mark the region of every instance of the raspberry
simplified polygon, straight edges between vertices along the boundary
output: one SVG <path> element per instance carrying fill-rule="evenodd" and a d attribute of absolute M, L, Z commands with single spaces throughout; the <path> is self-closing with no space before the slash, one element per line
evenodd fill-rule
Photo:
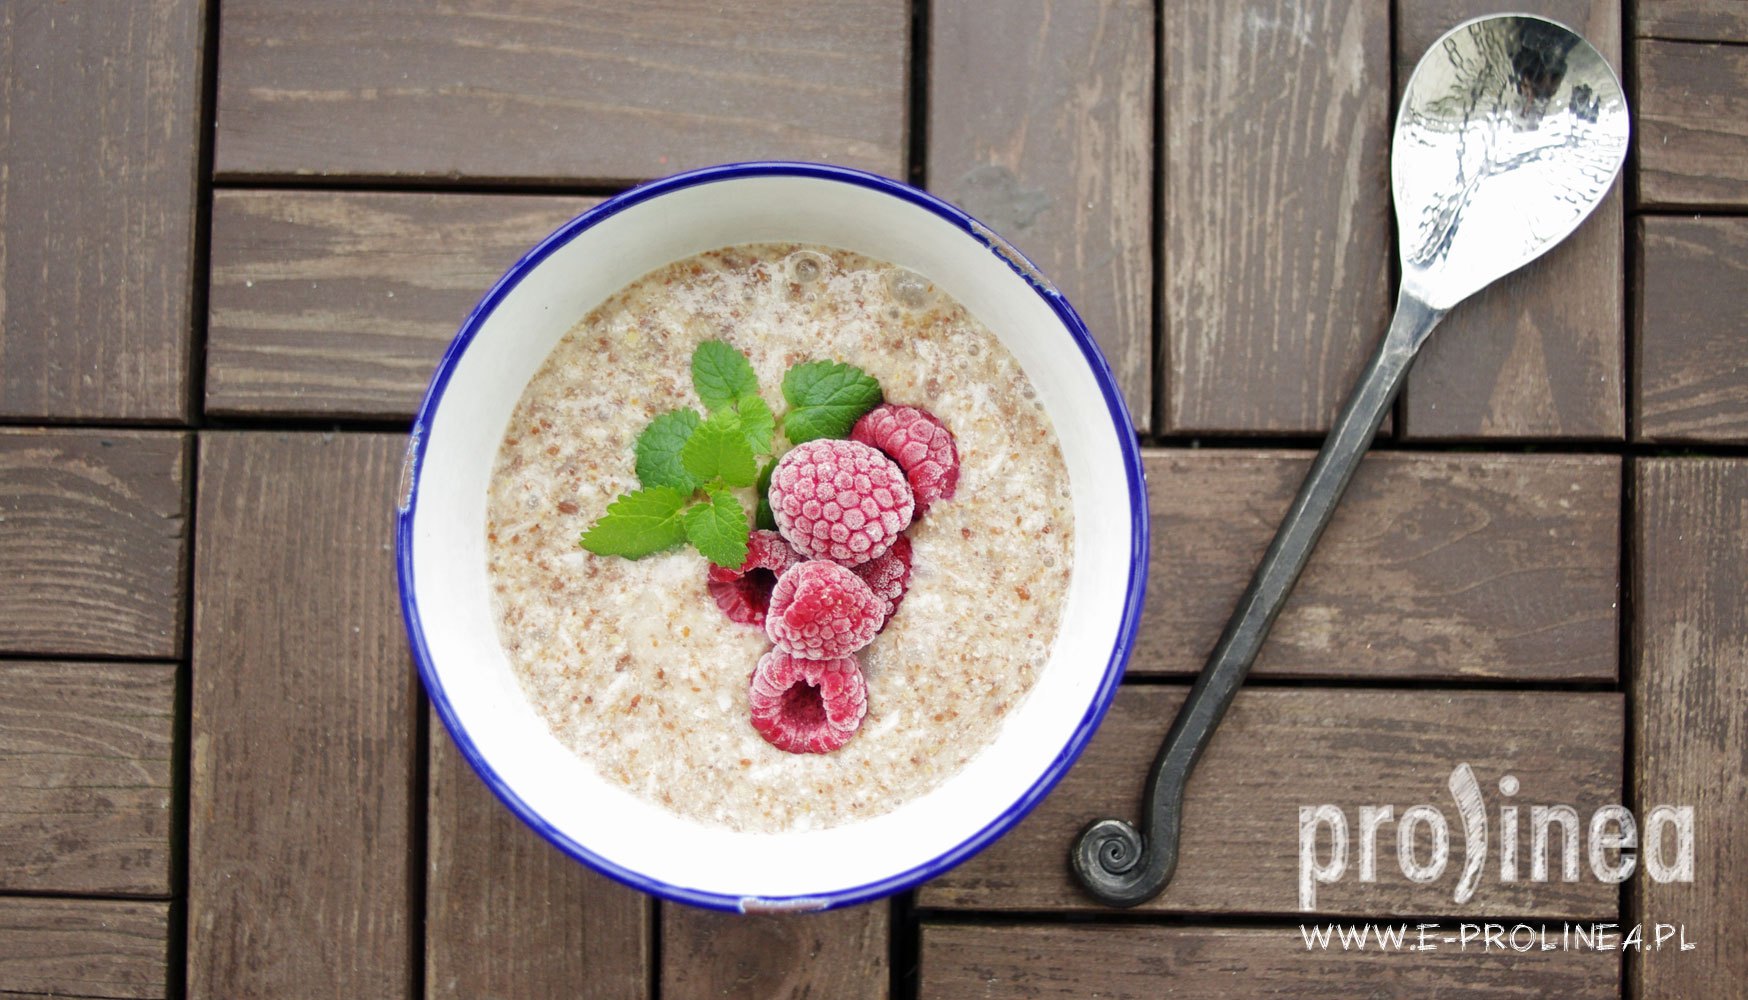
<path fill-rule="evenodd" d="M 937 417 L 917 407 L 883 404 L 861 417 L 851 432 L 851 440 L 875 447 L 895 461 L 903 470 L 914 494 L 917 517 L 936 501 L 952 499 L 956 491 L 960 468 L 954 436 Z"/>
<path fill-rule="evenodd" d="M 761 657 L 750 681 L 751 724 L 768 743 L 789 753 L 826 753 L 841 747 L 856 733 L 867 709 L 865 681 L 855 660 L 848 657 L 825 660 L 802 659 L 774 649 Z"/>
<path fill-rule="evenodd" d="M 912 543 L 908 537 L 900 536 L 886 553 L 854 568 L 853 572 L 866 582 L 884 609 L 880 631 L 884 630 L 901 603 L 907 590 L 912 561 Z"/>
<path fill-rule="evenodd" d="M 865 444 L 844 440 L 819 439 L 800 444 L 781 458 L 771 477 L 769 496 L 775 519 L 784 538 L 803 556 L 812 559 L 831 559 L 846 566 L 859 564 L 882 554 L 911 522 L 914 506 L 913 495 L 901 469 L 878 450 Z"/>
<path fill-rule="evenodd" d="M 821 660 L 847 656 L 870 643 L 883 622 L 883 603 L 860 577 L 850 570 L 824 559 L 799 563 L 780 577 L 771 595 L 765 631 L 779 649 L 798 656 Z"/>
<path fill-rule="evenodd" d="M 708 571 L 706 586 L 720 609 L 734 622 L 759 627 L 764 626 L 772 592 L 780 575 L 802 560 L 777 532 L 766 530 L 751 531 L 748 543 L 748 557 L 738 569 L 729 569 L 711 564 Z"/>

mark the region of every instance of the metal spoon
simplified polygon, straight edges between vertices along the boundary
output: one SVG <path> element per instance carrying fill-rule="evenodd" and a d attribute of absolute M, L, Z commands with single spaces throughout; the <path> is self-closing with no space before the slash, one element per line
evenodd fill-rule
<path fill-rule="evenodd" d="M 1184 791 L 1191 772 L 1220 722 L 1392 402 L 1420 346 L 1451 307 L 1544 253 L 1571 233 L 1604 197 L 1618 174 L 1628 143 L 1628 112 L 1618 79 L 1596 49 L 1568 27 L 1538 17 L 1507 14 L 1466 21 L 1438 39 L 1415 67 L 1396 119 L 1391 162 L 1402 276 L 1395 315 L 1381 344 L 1337 421 L 1166 738 L 1150 772 L 1143 811 L 1148 827 L 1145 837 L 1129 822 L 1107 818 L 1087 826 L 1071 853 L 1072 870 L 1091 895 L 1112 906 L 1134 906 L 1162 890 L 1176 866 Z"/>

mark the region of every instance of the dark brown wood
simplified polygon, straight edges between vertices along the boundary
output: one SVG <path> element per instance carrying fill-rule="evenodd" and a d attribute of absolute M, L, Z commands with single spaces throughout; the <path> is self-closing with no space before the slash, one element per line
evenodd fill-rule
<path fill-rule="evenodd" d="M 424 803 L 414 801 L 417 694 L 396 601 L 390 516 L 404 441 L 400 436 L 220 433 L 202 436 L 196 548 L 188 912 L 190 997 L 405 997 L 411 989 L 414 934 L 411 817 Z"/>
<path fill-rule="evenodd" d="M 109 6 L 21 0 L 0 5 L 0 400 L 3 417 L 180 420 L 188 416 L 200 100 L 205 13 L 203 0 L 182 0 Z"/>
<path fill-rule="evenodd" d="M 1493 455 L 1378 452 L 1367 457 L 1269 637 L 1254 669 L 1258 675 L 1611 681 L 1616 677 L 1620 463 L 1614 456 Z M 1310 464 L 1308 454 L 1288 452 L 1174 450 L 1145 453 L 1152 531 L 1146 611 L 1129 671 L 1138 674 L 1199 672 Z"/>
<path fill-rule="evenodd" d="M 1678 40 L 1735 42 L 1748 42 L 1748 5 L 1738 0 L 1636 0 L 1634 7 L 1636 32 L 1639 37 Z"/>
<path fill-rule="evenodd" d="M 150 432 L 0 429 L 0 651 L 51 656 L 111 655 L 167 658 L 181 655 L 185 592 L 188 440 L 185 434 Z"/>
<path fill-rule="evenodd" d="M 123 664 L 18 662 L 0 665 L 0 890 L 13 890 L 170 896 L 171 892 L 172 754 L 176 665 L 153 663 Z"/>
<path fill-rule="evenodd" d="M 649 898 L 597 875 L 549 845 L 505 808 L 468 767 L 439 720 L 430 720 L 428 867 L 425 918 L 426 998 L 446 998 L 583 996 L 632 1000 L 648 995 L 651 926 Z"/>
<path fill-rule="evenodd" d="M 1642 440 L 1737 443 L 1748 442 L 1748 338 L 1742 335 L 1748 320 L 1748 221 L 1740 219 L 1694 219 L 1650 217 L 1637 220 L 1638 255 L 1634 355 L 1636 362 L 1634 397 L 1636 436 Z"/>
<path fill-rule="evenodd" d="M 1162 65 L 1165 133 L 1163 210 L 1165 245 L 1163 296 L 1165 392 L 1160 427 L 1177 433 L 1313 432 L 1327 426 L 1384 330 L 1389 311 L 1390 220 L 1386 161 L 1390 110 L 1389 4 L 1381 0 L 1321 0 L 1304 4 L 1285 0 L 1197 1 L 1164 5 Z"/>
<path fill-rule="evenodd" d="M 716 162 L 766 158 L 823 160 L 899 176 L 904 168 L 909 5 L 901 0 L 825 0 L 804 4 L 762 0 L 726 5 L 695 0 L 661 4 L 604 5 L 581 0 L 433 7 L 417 0 L 327 0 L 290 6 L 271 0 L 227 0 L 222 17 L 216 170 L 227 177 L 319 175 L 617 181 L 646 178 Z"/>
<path fill-rule="evenodd" d="M 1643 40 L 1636 45 L 1637 86 L 1634 122 L 1639 184 L 1639 205 L 1644 208 L 1686 207 L 1741 208 L 1748 205 L 1748 47 Z"/>
<path fill-rule="evenodd" d="M 1521 880 L 1502 885 L 1494 851 L 1473 899 L 1460 905 L 1452 900 L 1463 858 L 1462 825 L 1446 783 L 1457 764 L 1471 765 L 1492 818 L 1490 839 L 1497 839 L 1498 780 L 1507 773 L 1519 777 L 1521 806 L 1569 804 L 1586 819 L 1597 807 L 1621 802 L 1625 700 L 1617 693 L 1254 688 L 1241 691 L 1188 786 L 1181 851 L 1174 879 L 1146 909 L 1202 914 L 1229 913 L 1301 916 L 1298 901 L 1298 818 L 1300 806 L 1336 805 L 1346 813 L 1350 837 L 1346 878 L 1317 888 L 1316 912 L 1360 916 L 1612 918 L 1618 907 L 1618 887 L 1596 881 L 1585 868 L 1576 884 L 1559 881 L 1559 858 L 1549 867 L 1556 881 L 1530 883 L 1527 808 L 1520 832 Z M 1044 802 L 994 846 L 918 890 L 919 906 L 997 910 L 1103 910 L 1070 877 L 1066 852 L 1083 826 L 1098 817 L 1137 817 L 1147 768 L 1182 699 L 1183 688 L 1126 685 L 1084 756 Z M 1425 885 L 1409 882 L 1397 862 L 1394 824 L 1379 834 L 1375 884 L 1359 881 L 1359 807 L 1392 805 L 1396 819 L 1421 802 L 1442 810 L 1451 828 L 1451 862 L 1440 879 Z M 1430 857 L 1423 832 L 1421 863 Z"/>
<path fill-rule="evenodd" d="M 838 1000 L 884 1000 L 888 995 L 888 904 L 881 902 L 817 914 L 747 915 L 717 913 L 676 904 L 662 905 L 662 955 L 660 995 L 666 1000 L 701 1000 L 732 997 L 815 998 Z"/>
<path fill-rule="evenodd" d="M 546 235 L 599 199 L 468 195 L 224 190 L 215 196 L 206 389 L 207 413 L 408 418 L 416 409 L 437 360 L 473 306 L 504 270 Z"/>
<path fill-rule="evenodd" d="M 1139 430 L 1146 432 L 1151 422 L 1153 287 L 1152 219 L 1155 14 L 1148 0 L 1026 0 L 1002 5 L 1000 17 L 976 0 L 931 3 L 928 171 L 929 187 L 963 207 L 1013 243 L 1062 289 L 1092 331 L 1111 365 Z"/>
<path fill-rule="evenodd" d="M 1634 967 L 1638 996 L 1679 998 L 1729 996 L 1748 981 L 1748 939 L 1739 930 L 1748 920 L 1748 896 L 1741 890 L 1748 877 L 1748 777 L 1742 765 L 1748 754 L 1744 707 L 1748 700 L 1748 568 L 1742 556 L 1748 540 L 1748 460 L 1696 459 L 1641 459 L 1635 466 L 1636 500 L 1634 601 L 1637 617 L 1633 640 L 1635 815 L 1645 822 L 1656 805 L 1693 807 L 1693 882 L 1661 882 L 1635 874 L 1637 921 L 1682 925 L 1694 950 L 1682 952 L 1671 945 L 1637 956 Z M 1661 853 L 1665 864 L 1675 861 L 1677 838 L 1670 836 Z"/>
<path fill-rule="evenodd" d="M 920 997 L 924 1000 L 992 1000 L 996 998 L 1140 1000 L 1277 996 L 1328 1000 L 1405 997 L 1433 1000 L 1534 1000 L 1545 997 L 1602 999 L 1619 997 L 1620 965 L 1617 954 L 1575 951 L 1482 954 L 1474 941 L 1467 952 L 1438 941 L 1438 951 L 1386 953 L 1377 949 L 1308 951 L 1297 927 L 1233 928 L 1138 926 L 1006 926 L 925 924 L 922 931 Z M 1455 936 L 1461 932 L 1454 922 L 1446 922 L 1443 932 Z M 1416 943 L 1414 922 L 1407 923 L 1407 943 Z"/>
<path fill-rule="evenodd" d="M 76 998 L 139 998 L 151 1000 L 168 996 L 169 934 L 169 902 L 50 899 L 46 898 L 0 898 L 0 997 L 18 994 Z"/>

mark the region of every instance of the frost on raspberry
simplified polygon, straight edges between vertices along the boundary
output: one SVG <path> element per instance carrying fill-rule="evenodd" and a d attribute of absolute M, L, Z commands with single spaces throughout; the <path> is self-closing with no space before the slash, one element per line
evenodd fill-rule
<path fill-rule="evenodd" d="M 767 742 L 789 753 L 828 753 L 844 745 L 856 733 L 867 710 L 866 684 L 855 660 L 848 657 L 820 660 L 798 658 L 780 650 L 771 650 L 760 659 L 751 677 L 749 696 L 752 725 Z"/>
<path fill-rule="evenodd" d="M 732 621 L 757 627 L 764 627 L 771 596 L 779 577 L 802 560 L 777 532 L 766 530 L 757 530 L 750 533 L 747 558 L 738 569 L 729 569 L 712 564 L 708 570 L 706 586 L 717 605 Z"/>
<path fill-rule="evenodd" d="M 912 544 L 908 536 L 900 536 L 886 553 L 854 568 L 853 572 L 863 580 L 881 603 L 883 611 L 880 632 L 884 630 L 905 596 L 911 571 L 912 559 Z"/>
<path fill-rule="evenodd" d="M 783 651 L 812 659 L 829 659 L 846 656 L 869 644 L 884 622 L 883 602 L 856 573 L 828 560 L 813 560 L 798 564 L 780 576 L 772 593 L 765 625 L 768 637 Z"/>
<path fill-rule="evenodd" d="M 935 502 L 950 499 L 955 495 L 960 469 L 954 436 L 940 420 L 926 410 L 906 405 L 882 404 L 861 417 L 852 430 L 850 439 L 877 448 L 901 467 L 914 494 L 917 517 Z"/>
<path fill-rule="evenodd" d="M 873 446 L 854 441 L 819 439 L 796 446 L 779 460 L 770 481 L 769 496 L 774 518 L 783 537 L 805 558 L 831 560 L 847 566 L 860 564 L 883 554 L 911 522 L 915 505 L 912 490 L 899 466 Z"/>

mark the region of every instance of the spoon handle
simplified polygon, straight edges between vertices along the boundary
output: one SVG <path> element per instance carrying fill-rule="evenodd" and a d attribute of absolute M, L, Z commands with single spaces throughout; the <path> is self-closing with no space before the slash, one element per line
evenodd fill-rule
<path fill-rule="evenodd" d="M 1142 814 L 1148 826 L 1145 837 L 1128 821 L 1104 818 L 1085 828 L 1069 857 L 1077 878 L 1093 896 L 1110 906 L 1135 906 L 1161 892 L 1176 866 L 1184 793 L 1188 778 L 1254 661 L 1270 629 L 1399 390 L 1416 353 L 1445 311 L 1430 307 L 1406 289 L 1401 292 L 1389 330 L 1339 416 L 1207 662 L 1191 688 L 1150 770 Z"/>

